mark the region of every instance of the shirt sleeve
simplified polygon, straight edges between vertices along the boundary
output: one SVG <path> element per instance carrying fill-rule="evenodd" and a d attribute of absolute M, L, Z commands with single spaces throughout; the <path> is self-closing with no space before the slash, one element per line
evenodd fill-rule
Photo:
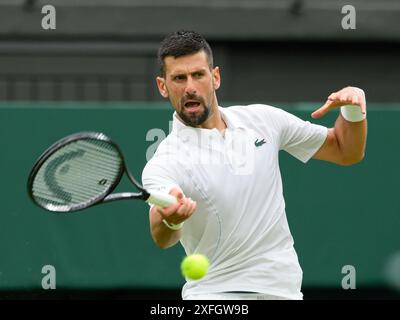
<path fill-rule="evenodd" d="M 275 108 L 278 115 L 278 118 L 280 137 L 279 141 L 280 145 L 280 150 L 284 150 L 296 158 L 305 163 L 315 154 L 326 140 L 329 129 L 323 126 L 311 123 L 309 121 L 305 121 L 281 109 Z"/>

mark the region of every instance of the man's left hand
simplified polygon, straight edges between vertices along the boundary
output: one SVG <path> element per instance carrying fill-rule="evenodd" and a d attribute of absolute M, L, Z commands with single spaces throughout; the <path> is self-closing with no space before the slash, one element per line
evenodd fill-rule
<path fill-rule="evenodd" d="M 366 111 L 366 103 L 365 94 L 363 90 L 359 88 L 355 87 L 347 87 L 331 94 L 328 98 L 324 105 L 315 111 L 311 114 L 312 118 L 316 119 L 321 117 L 331 110 L 345 105 L 356 105 L 360 106 L 361 110 L 365 115 Z"/>

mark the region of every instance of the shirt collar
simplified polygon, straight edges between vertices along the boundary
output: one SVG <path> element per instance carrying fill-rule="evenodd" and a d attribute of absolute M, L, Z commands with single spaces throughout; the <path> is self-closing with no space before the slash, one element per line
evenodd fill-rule
<path fill-rule="evenodd" d="M 213 130 L 217 130 L 216 128 L 210 129 L 196 128 L 188 126 L 181 121 L 177 115 L 176 110 L 173 115 L 173 118 L 172 131 L 178 132 L 183 129 L 191 129 L 200 132 L 209 132 Z M 232 130 L 236 129 L 237 128 L 244 128 L 244 126 L 236 119 L 232 116 L 228 116 L 226 111 L 225 111 L 223 107 L 219 106 L 219 110 L 223 119 L 227 125 L 227 129 Z"/>

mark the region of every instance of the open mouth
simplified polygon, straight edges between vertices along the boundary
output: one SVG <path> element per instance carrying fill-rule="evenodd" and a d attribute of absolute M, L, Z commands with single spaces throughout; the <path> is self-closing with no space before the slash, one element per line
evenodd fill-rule
<path fill-rule="evenodd" d="M 190 101 L 185 102 L 184 106 L 186 111 L 191 112 L 196 112 L 200 110 L 200 102 L 198 101 L 192 100 L 188 100 Z"/>

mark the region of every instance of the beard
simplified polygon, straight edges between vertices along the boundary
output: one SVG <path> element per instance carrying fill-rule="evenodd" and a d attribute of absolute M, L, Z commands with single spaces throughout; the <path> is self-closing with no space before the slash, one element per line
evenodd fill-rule
<path fill-rule="evenodd" d="M 196 95 L 188 95 L 181 99 L 181 107 L 177 113 L 184 123 L 189 126 L 194 127 L 198 126 L 205 122 L 209 117 L 211 113 L 211 107 L 206 104 L 203 98 Z M 198 102 L 198 111 L 194 112 L 189 112 L 186 104 L 188 100 L 194 100 Z"/>

